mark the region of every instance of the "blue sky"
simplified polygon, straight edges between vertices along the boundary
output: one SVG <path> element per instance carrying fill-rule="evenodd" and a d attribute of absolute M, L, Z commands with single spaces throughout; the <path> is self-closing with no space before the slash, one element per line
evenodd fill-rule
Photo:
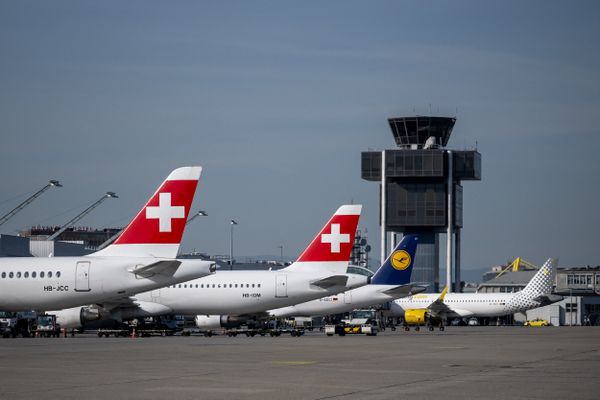
<path fill-rule="evenodd" d="M 393 116 L 435 113 L 459 118 L 449 145 L 455 148 L 478 146 L 483 162 L 483 181 L 464 183 L 463 268 L 490 267 L 519 256 L 540 265 L 549 256 L 559 257 L 563 266 L 599 265 L 599 226 L 600 162 L 596 154 L 600 145 L 596 115 L 600 107 L 600 11 L 596 2 L 355 2 L 349 1 L 311 2 L 172 2 L 0 1 L 0 176 L 4 183 L 0 198 L 0 211 L 7 211 L 32 190 L 54 177 L 66 186 L 50 192 L 1 228 L 4 234 L 35 224 L 62 224 L 110 189 L 121 197 L 104 204 L 80 223 L 96 227 L 125 225 L 171 168 L 198 163 L 205 167 L 194 208 L 207 210 L 209 216 L 196 221 L 187 231 L 183 247 L 215 254 L 229 253 L 229 219 L 236 218 L 236 253 L 247 255 L 278 254 L 282 244 L 286 255 L 295 258 L 338 205 L 352 201 L 364 204 L 361 228 L 367 228 L 374 249 L 379 241 L 377 184 L 360 180 L 360 151 L 394 147 L 386 119 Z"/>

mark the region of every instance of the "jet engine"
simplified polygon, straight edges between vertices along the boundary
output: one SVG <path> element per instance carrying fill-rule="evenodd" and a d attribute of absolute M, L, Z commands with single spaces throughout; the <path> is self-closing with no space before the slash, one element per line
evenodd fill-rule
<path fill-rule="evenodd" d="M 424 325 L 427 321 L 429 319 L 429 315 L 426 309 L 409 309 L 405 311 L 404 318 L 406 325 Z"/>
<path fill-rule="evenodd" d="M 197 315 L 195 318 L 195 322 L 197 327 L 202 330 L 209 330 L 221 328 L 230 329 L 236 328 L 240 326 L 249 322 L 247 318 L 237 316 L 219 315 Z"/>
<path fill-rule="evenodd" d="M 84 323 L 99 320 L 101 315 L 98 309 L 89 307 L 76 307 L 72 308 L 49 312 L 47 313 L 56 315 L 56 319 L 61 328 L 72 329 L 76 329 L 82 327 Z"/>

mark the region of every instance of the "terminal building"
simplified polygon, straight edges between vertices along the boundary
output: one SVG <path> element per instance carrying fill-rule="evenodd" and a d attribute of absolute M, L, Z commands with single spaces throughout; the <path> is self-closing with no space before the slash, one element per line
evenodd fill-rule
<path fill-rule="evenodd" d="M 117 233 L 120 232 L 120 228 L 114 228 L 96 229 L 88 227 L 75 227 L 66 229 L 54 240 L 48 240 L 49 237 L 61 227 L 55 227 L 36 226 L 19 232 L 19 236 L 0 234 L 0 257 L 29 257 L 34 256 L 38 257 L 59 256 L 80 256 L 92 253 L 97 250 L 100 245 Z"/>
<path fill-rule="evenodd" d="M 600 325 L 600 266 L 595 267 L 573 268 L 558 268 L 556 277 L 554 293 L 563 296 L 563 300 L 540 308 L 529 310 L 525 313 L 516 313 L 511 321 L 510 317 L 506 322 L 522 323 L 528 320 L 543 319 L 555 326 Z M 515 292 L 523 289 L 537 271 L 533 270 L 520 270 L 500 274 L 496 277 L 485 280 L 486 275 L 489 278 L 490 273 L 484 274 L 484 282 L 478 286 L 477 292 L 484 293 L 496 292 L 505 293 Z"/>

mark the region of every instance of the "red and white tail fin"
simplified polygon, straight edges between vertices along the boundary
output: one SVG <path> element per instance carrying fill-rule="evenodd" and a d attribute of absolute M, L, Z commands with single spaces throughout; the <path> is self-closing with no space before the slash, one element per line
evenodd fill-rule
<path fill-rule="evenodd" d="M 289 271 L 318 271 L 329 272 L 337 274 L 342 274 L 346 273 L 349 260 L 360 215 L 362 209 L 362 205 L 342 205 L 335 213 L 300 256 L 296 262 L 285 269 Z"/>
<path fill-rule="evenodd" d="M 194 197 L 198 181 L 203 168 L 199 166 L 192 167 L 183 167 L 173 170 L 112 245 L 91 255 L 94 256 L 145 256 L 165 258 L 175 258 L 178 252 L 187 219 Z"/>

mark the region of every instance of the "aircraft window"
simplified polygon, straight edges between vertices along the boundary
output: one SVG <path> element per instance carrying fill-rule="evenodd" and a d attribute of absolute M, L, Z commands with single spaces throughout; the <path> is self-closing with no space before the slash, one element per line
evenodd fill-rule
<path fill-rule="evenodd" d="M 56 273 L 56 278 L 60 278 L 61 274 L 60 270 L 59 272 L 58 270 Z"/>
<path fill-rule="evenodd" d="M 257 287 L 260 288 L 261 286 L 260 282 L 258 285 L 257 283 Z"/>
<path fill-rule="evenodd" d="M 221 284 L 217 284 L 219 285 L 216 287 L 221 288 Z"/>
<path fill-rule="evenodd" d="M 3 279 L 6 278 L 6 272 L 2 272 L 2 275 L 1 275 Z"/>
<path fill-rule="evenodd" d="M 229 288 L 232 288 L 234 286 L 231 284 L 229 284 Z"/>
<path fill-rule="evenodd" d="M 212 288 L 215 288 L 215 284 L 212 284 Z"/>
<path fill-rule="evenodd" d="M 36 278 L 37 273 L 35 271 L 33 272 L 32 272 L 31 276 L 33 277 L 31 278 Z"/>
<path fill-rule="evenodd" d="M 16 276 L 17 278 L 21 278 L 21 272 L 17 272 Z"/>
<path fill-rule="evenodd" d="M 44 278 L 44 273 L 42 270 L 40 273 L 40 278 Z"/>
<path fill-rule="evenodd" d="M 200 287 L 203 288 L 204 288 L 204 284 L 201 284 Z"/>
<path fill-rule="evenodd" d="M 198 288 L 200 286 L 197 284 L 195 284 L 195 288 Z"/>
<path fill-rule="evenodd" d="M 48 277 L 51 278 L 52 278 L 52 273 L 50 270 L 48 273 Z"/>
<path fill-rule="evenodd" d="M 183 286 L 180 284 L 177 286 L 180 288 Z"/>
<path fill-rule="evenodd" d="M 255 284 L 250 285 L 252 286 L 253 289 L 255 286 Z"/>
<path fill-rule="evenodd" d="M 246 288 L 249 288 L 251 286 L 248 284 L 246 284 Z"/>
<path fill-rule="evenodd" d="M 13 278 L 14 274 L 13 276 L 13 272 L 10 272 L 9 274 L 9 278 Z"/>
<path fill-rule="evenodd" d="M 239 287 L 238 286 L 238 284 L 235 284 L 235 288 Z M 3 274 L 4 274 L 4 273 L 3 272 Z M 4 277 L 4 276 L 3 275 L 3 277 Z"/>
<path fill-rule="evenodd" d="M 25 272 L 24 274 L 24 278 L 28 278 L 29 276 L 29 272 Z"/>
<path fill-rule="evenodd" d="M 192 284 L 190 284 L 189 287 L 192 288 L 195 286 Z M 197 286 L 197 285 L 196 284 L 196 286 Z"/>

